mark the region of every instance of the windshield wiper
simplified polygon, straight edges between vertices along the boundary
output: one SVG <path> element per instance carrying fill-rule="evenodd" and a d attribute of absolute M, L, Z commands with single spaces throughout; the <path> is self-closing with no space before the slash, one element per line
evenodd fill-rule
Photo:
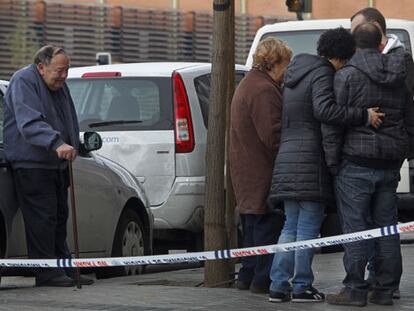
<path fill-rule="evenodd" d="M 142 121 L 140 120 L 112 120 L 114 121 L 109 121 L 97 122 L 88 124 L 88 125 L 90 128 L 97 127 L 101 127 L 113 125 L 133 124 L 138 123 L 142 123 Z"/>

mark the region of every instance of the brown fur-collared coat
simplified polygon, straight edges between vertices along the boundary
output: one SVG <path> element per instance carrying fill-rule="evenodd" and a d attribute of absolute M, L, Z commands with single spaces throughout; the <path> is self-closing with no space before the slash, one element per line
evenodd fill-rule
<path fill-rule="evenodd" d="M 279 145 L 281 129 L 282 99 L 280 84 L 274 81 L 268 74 L 257 69 L 252 69 L 240 83 L 233 98 L 231 107 L 230 142 L 230 166 L 232 181 L 237 201 L 238 211 L 242 214 L 263 214 L 267 212 L 268 208 L 266 203 L 272 176 L 272 169 Z"/>

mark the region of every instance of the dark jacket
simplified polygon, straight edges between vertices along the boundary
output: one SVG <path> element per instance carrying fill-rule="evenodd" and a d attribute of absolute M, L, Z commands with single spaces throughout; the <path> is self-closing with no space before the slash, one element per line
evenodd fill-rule
<path fill-rule="evenodd" d="M 12 77 L 5 96 L 4 115 L 4 152 L 6 160 L 10 162 L 14 168 L 38 168 L 55 169 L 64 167 L 66 163 L 57 157 L 56 149 L 65 142 L 77 148 L 79 143 L 79 131 L 75 108 L 66 84 L 59 91 L 51 91 L 44 82 L 38 71 L 36 66 L 32 64 L 16 72 Z"/>
<path fill-rule="evenodd" d="M 387 35 L 388 41 L 382 52 L 384 54 L 390 54 L 395 53 L 399 54 L 403 53 L 404 55 L 406 70 L 407 75 L 406 78 L 406 85 L 408 89 L 414 97 L 414 65 L 413 61 L 412 56 L 405 48 L 397 36 L 393 34 Z"/>
<path fill-rule="evenodd" d="M 329 61 L 317 56 L 306 54 L 300 54 L 294 58 L 288 67 L 284 82 L 283 101 L 282 136 L 279 151 L 275 163 L 269 199 L 273 201 L 288 200 L 303 201 L 326 202 L 333 200 L 332 185 L 331 178 L 325 163 L 322 144 L 321 123 L 364 125 L 367 121 L 367 109 L 346 109 L 346 107 L 336 105 L 333 90 L 333 81 L 335 70 Z"/>
<path fill-rule="evenodd" d="M 280 84 L 274 82 L 268 74 L 253 68 L 240 83 L 233 98 L 231 106 L 230 141 L 230 167 L 232 180 L 239 212 L 243 214 L 263 214 L 269 211 L 266 202 L 271 179 L 273 163 L 279 146 L 281 122 L 281 91 Z"/>
<path fill-rule="evenodd" d="M 406 157 L 410 157 L 410 145 L 414 137 L 414 118 L 412 98 L 405 84 L 406 74 L 405 58 L 403 49 L 384 56 L 374 49 L 364 49 L 356 52 L 348 64 L 338 71 L 335 77 L 334 85 L 337 103 L 341 106 L 367 108 L 373 105 L 380 107 L 381 111 L 385 113 L 385 118 L 380 128 L 376 129 L 369 127 L 335 127 L 323 126 L 324 142 L 327 163 L 334 175 L 338 170 L 344 158 L 362 166 L 385 169 L 398 168 Z"/>
<path fill-rule="evenodd" d="M 389 53 L 400 53 L 402 52 L 397 50 L 400 49 L 404 49 L 404 54 L 406 69 L 407 74 L 406 79 L 406 85 L 412 96 L 414 96 L 414 64 L 413 59 L 411 54 L 402 47 L 393 50 Z"/>

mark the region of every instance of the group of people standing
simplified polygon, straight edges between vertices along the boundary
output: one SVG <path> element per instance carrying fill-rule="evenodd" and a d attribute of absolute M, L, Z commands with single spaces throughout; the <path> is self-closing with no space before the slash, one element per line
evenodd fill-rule
<path fill-rule="evenodd" d="M 399 171 L 403 161 L 414 157 L 414 118 L 413 89 L 414 67 L 412 58 L 395 35 L 387 36 L 385 17 L 376 8 L 365 8 L 351 17 L 351 31 L 340 28 L 328 30 L 321 35 L 317 44 L 317 55 L 300 54 L 291 59 L 292 53 L 286 44 L 275 38 L 267 38 L 259 44 L 253 58 L 253 67 L 237 88 L 231 107 L 230 154 L 231 173 L 238 207 L 242 221 L 245 247 L 270 244 L 274 243 L 282 227 L 278 243 L 284 243 L 317 238 L 327 209 L 336 205 L 343 233 L 348 233 L 397 224 L 397 201 L 396 190 L 399 179 Z M 394 235 L 375 239 L 345 244 L 343 262 L 346 274 L 341 292 L 326 296 L 327 303 L 339 305 L 365 306 L 368 302 L 389 306 L 399 294 L 399 284 L 402 272 L 402 263 L 399 235 Z M 308 249 L 242 259 L 236 288 L 257 293 L 269 293 L 269 302 L 320 302 L 325 301 L 325 294 L 313 287 L 314 277 L 311 266 L 315 249 Z M 368 263 L 369 277 L 364 278 Z"/>

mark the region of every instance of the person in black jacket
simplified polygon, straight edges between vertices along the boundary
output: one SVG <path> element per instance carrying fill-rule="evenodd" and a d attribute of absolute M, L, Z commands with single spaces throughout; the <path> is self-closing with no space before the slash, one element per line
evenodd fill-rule
<path fill-rule="evenodd" d="M 385 17 L 383 15 L 377 8 L 367 7 L 355 13 L 351 18 L 351 33 L 358 26 L 365 23 L 370 22 L 378 26 L 381 32 L 381 42 L 380 49 L 383 54 L 404 53 L 407 76 L 405 81 L 408 88 L 412 95 L 414 95 L 414 65 L 412 55 L 407 50 L 397 36 L 393 34 L 387 34 Z M 374 240 L 369 243 L 371 244 L 370 256 L 367 269 L 369 271 L 367 281 L 370 285 L 372 289 L 375 283 L 374 250 Z M 398 299 L 400 298 L 400 291 L 396 290 L 393 294 L 393 298 Z"/>
<path fill-rule="evenodd" d="M 377 103 L 386 116 L 382 125 L 377 130 L 362 126 L 352 127 L 323 125 L 322 129 L 325 154 L 328 167 L 335 176 L 334 187 L 343 231 L 347 233 L 370 229 L 372 220 L 375 227 L 392 226 L 397 223 L 397 202 L 396 189 L 398 184 L 400 167 L 405 158 L 412 158 L 414 138 L 414 115 L 412 97 L 405 84 L 406 74 L 405 57 L 402 49 L 398 52 L 387 55 L 380 54 L 381 33 L 378 27 L 370 22 L 356 27 L 353 33 L 357 47 L 356 52 L 347 65 L 337 72 L 334 82 L 334 86 L 337 104 L 346 107 L 358 107 L 364 109 L 370 101 Z M 397 289 L 402 271 L 399 235 L 394 235 L 375 239 L 375 268 L 376 282 L 372 293 L 369 298 L 370 302 L 382 305 L 393 305 L 392 294 Z M 338 294 L 331 294 L 326 297 L 329 304 L 344 305 L 365 306 L 367 302 L 368 283 L 364 279 L 365 269 L 369 254 L 369 241 L 362 241 L 344 245 L 344 264 L 346 275 L 343 281 L 344 287 Z"/>
<path fill-rule="evenodd" d="M 340 106 L 335 104 L 333 89 L 333 81 L 335 70 L 341 67 L 354 53 L 354 41 L 351 34 L 343 28 L 329 30 L 322 34 L 318 42 L 318 55 L 302 54 L 296 56 L 289 65 L 284 80 L 282 123 L 282 135 L 278 154 L 274 166 L 269 200 L 273 205 L 283 200 L 286 219 L 278 244 L 316 238 L 320 230 L 326 204 L 334 201 L 331 176 L 325 163 L 322 143 L 321 122 L 366 126 L 368 117 L 367 109 Z M 271 273 L 270 302 L 281 302 L 290 300 L 294 302 L 309 301 L 324 301 L 324 295 L 312 287 L 314 278 L 311 266 L 314 251 L 309 249 L 293 252 L 277 253 L 274 258 Z M 381 122 L 381 117 L 372 110 L 371 124 L 378 127 Z"/>

